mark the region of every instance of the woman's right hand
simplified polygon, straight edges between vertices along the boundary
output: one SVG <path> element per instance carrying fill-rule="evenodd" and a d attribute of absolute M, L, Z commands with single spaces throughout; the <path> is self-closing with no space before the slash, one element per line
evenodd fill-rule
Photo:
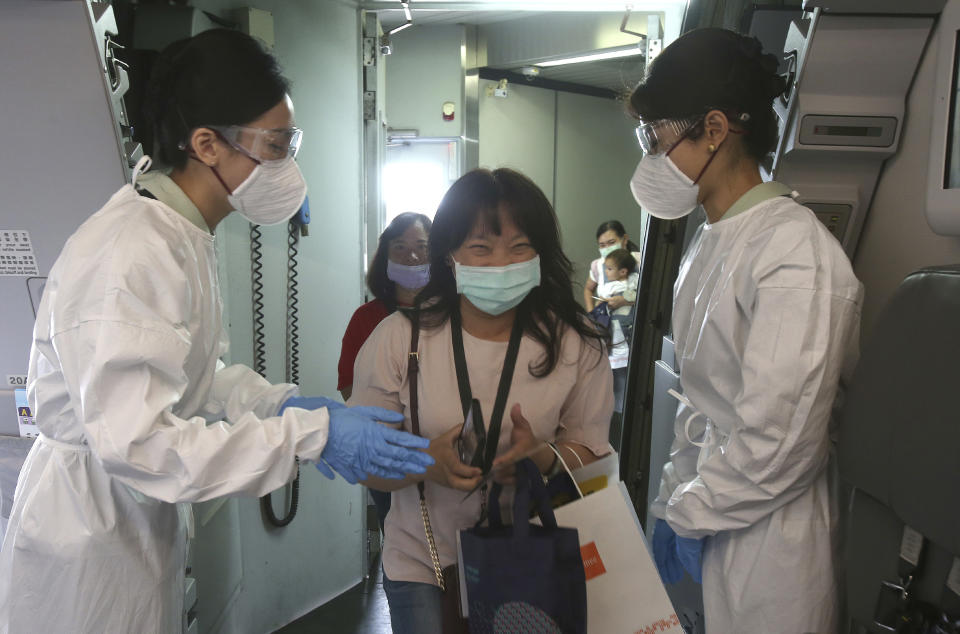
<path fill-rule="evenodd" d="M 453 427 L 442 435 L 431 440 L 427 453 L 434 458 L 435 464 L 427 468 L 426 478 L 444 486 L 469 492 L 473 490 L 480 482 L 482 475 L 481 469 L 464 464 L 460 459 L 455 444 L 463 425 L 459 424 Z"/>

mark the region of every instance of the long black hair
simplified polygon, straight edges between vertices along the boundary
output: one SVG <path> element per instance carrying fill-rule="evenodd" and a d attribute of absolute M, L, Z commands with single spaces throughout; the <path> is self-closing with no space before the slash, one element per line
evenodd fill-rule
<path fill-rule="evenodd" d="M 552 206 L 543 193 L 528 177 L 511 169 L 502 168 L 494 170 L 478 169 L 470 171 L 455 182 L 444 196 L 435 215 L 429 239 L 431 280 L 417 297 L 425 327 L 438 327 L 449 319 L 451 311 L 459 308 L 459 298 L 449 257 L 465 240 L 478 221 L 497 235 L 501 234 L 500 209 L 508 214 L 530 241 L 531 245 L 540 257 L 541 281 L 518 306 L 516 316 L 525 334 L 544 346 L 545 352 L 543 360 L 530 366 L 529 371 L 534 377 L 543 377 L 551 373 L 560 359 L 561 340 L 564 329 L 571 328 L 585 341 L 594 343 L 598 349 L 605 336 L 592 327 L 584 310 L 574 298 L 571 281 L 572 264 L 562 250 L 558 222 Z"/>
<path fill-rule="evenodd" d="M 613 231 L 618 238 L 623 238 L 627 233 L 622 223 L 617 220 L 609 220 L 600 224 L 596 232 L 597 241 L 605 233 L 608 231 Z M 639 247 L 629 239 L 625 248 L 632 252 L 636 252 L 639 251 Z"/>
<path fill-rule="evenodd" d="M 723 111 L 733 123 L 743 128 L 742 144 L 747 154 L 759 162 L 776 147 L 778 128 L 771 102 L 785 90 L 785 80 L 777 74 L 778 60 L 774 55 L 764 53 L 759 40 L 720 28 L 706 28 L 692 31 L 680 37 L 661 52 L 651 64 L 647 77 L 633 91 L 629 98 L 629 109 L 633 115 L 644 120 L 675 119 L 704 115 L 714 109 Z M 697 139 L 704 133 L 701 123 L 689 132 L 688 138 Z"/>
<path fill-rule="evenodd" d="M 386 306 L 388 311 L 393 312 L 396 308 L 396 284 L 387 277 L 387 267 L 390 243 L 394 239 L 401 236 L 407 229 L 418 223 L 423 227 L 425 232 L 429 234 L 432 224 L 430 219 L 425 215 L 419 213 L 405 212 L 395 217 L 379 237 L 377 248 L 366 277 L 366 284 L 371 293 Z"/>
<path fill-rule="evenodd" d="M 278 104 L 289 90 L 289 81 L 282 75 L 276 59 L 255 39 L 243 33 L 227 29 L 213 29 L 171 44 L 164 49 L 156 60 L 146 92 L 144 107 L 145 122 L 153 131 L 155 156 L 163 165 L 181 169 L 189 158 L 185 147 L 191 130 L 206 125 L 244 125 L 256 119 Z"/>

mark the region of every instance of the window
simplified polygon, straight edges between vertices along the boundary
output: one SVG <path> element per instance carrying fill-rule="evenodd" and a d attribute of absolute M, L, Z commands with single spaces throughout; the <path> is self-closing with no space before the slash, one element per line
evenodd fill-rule
<path fill-rule="evenodd" d="M 459 139 L 449 138 L 427 138 L 395 139 L 388 141 L 382 183 L 385 212 L 385 221 L 388 225 L 396 216 L 404 212 L 422 213 L 432 219 L 439 203 L 446 191 L 460 175 Z"/>

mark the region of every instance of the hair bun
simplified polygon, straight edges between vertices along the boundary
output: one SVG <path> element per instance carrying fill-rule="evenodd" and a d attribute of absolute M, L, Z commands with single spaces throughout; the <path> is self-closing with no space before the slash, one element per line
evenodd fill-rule
<path fill-rule="evenodd" d="M 741 36 L 739 43 L 740 50 L 745 57 L 752 60 L 761 57 L 763 53 L 762 44 L 756 37 L 748 36 Z"/>
<path fill-rule="evenodd" d="M 773 74 L 769 79 L 768 84 L 768 94 L 770 99 L 774 99 L 783 95 L 787 89 L 787 81 L 785 76 L 777 74 Z"/>
<path fill-rule="evenodd" d="M 764 97 L 770 100 L 781 95 L 786 90 L 786 81 L 777 73 L 780 63 L 779 59 L 773 54 L 764 52 L 762 44 L 756 37 L 748 36 L 740 36 L 739 49 L 746 59 L 753 63 L 765 77 L 762 82 Z"/>

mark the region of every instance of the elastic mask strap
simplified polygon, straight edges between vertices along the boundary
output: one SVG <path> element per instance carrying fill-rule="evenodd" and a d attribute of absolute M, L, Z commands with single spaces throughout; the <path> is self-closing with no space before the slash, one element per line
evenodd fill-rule
<path fill-rule="evenodd" d="M 703 168 L 694 180 L 692 184 L 697 184 L 719 152 L 722 142 L 717 146 L 715 150 L 711 155 L 707 162 Z M 731 128 L 728 128 L 728 133 L 737 134 L 744 134 L 744 131 L 735 130 Z"/>
<path fill-rule="evenodd" d="M 696 178 L 693 180 L 693 184 L 696 185 L 704 174 L 719 152 L 719 145 L 714 152 L 710 156 L 708 160 L 702 169 L 698 174 Z"/>
<path fill-rule="evenodd" d="M 208 166 L 211 170 L 217 179 L 226 191 L 228 195 L 232 195 L 233 192 L 231 191 L 214 166 Z M 207 165 L 194 155 L 190 153 L 189 158 L 198 162 L 202 164 Z"/>
<path fill-rule="evenodd" d="M 242 154 L 259 166 L 263 163 L 253 156 L 244 148 L 238 144 L 231 143 L 222 133 L 217 130 L 213 130 L 216 136 L 224 143 L 238 152 Z M 212 171 L 229 196 L 233 194 L 214 166 L 208 166 Z M 194 160 L 203 163 L 200 159 L 195 156 L 192 151 L 187 155 Z"/>

